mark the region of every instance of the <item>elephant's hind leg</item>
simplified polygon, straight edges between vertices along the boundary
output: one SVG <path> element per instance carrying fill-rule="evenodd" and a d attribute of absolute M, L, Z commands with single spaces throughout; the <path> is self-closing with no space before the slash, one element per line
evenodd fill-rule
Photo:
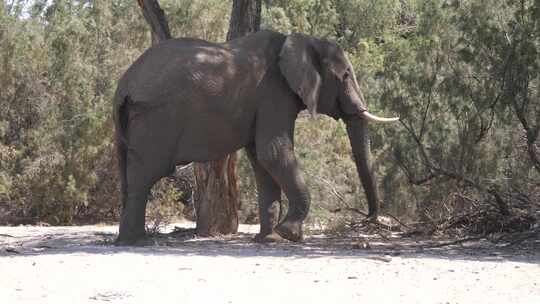
<path fill-rule="evenodd" d="M 148 196 L 153 185 L 163 175 L 163 171 L 149 169 L 144 165 L 145 161 L 138 158 L 134 152 L 128 152 L 127 170 L 127 179 L 125 204 L 122 210 L 118 237 L 116 241 L 116 245 L 132 245 L 145 236 L 145 213 Z"/>
<path fill-rule="evenodd" d="M 260 224 L 260 232 L 256 236 L 254 241 L 263 243 L 279 241 L 281 238 L 274 230 L 279 220 L 279 215 L 281 204 L 281 189 L 271 176 L 258 162 L 256 158 L 255 146 L 250 146 L 246 148 L 247 155 L 251 163 L 254 170 L 258 193 L 259 212 Z"/>
<path fill-rule="evenodd" d="M 166 109 L 157 109 L 152 111 L 139 111 L 131 115 L 132 119 L 128 124 L 128 137 L 127 141 L 125 174 L 126 174 L 124 205 L 122 211 L 120 222 L 119 233 L 116 243 L 118 245 L 132 245 L 145 236 L 145 213 L 148 196 L 153 185 L 161 178 L 169 174 L 173 170 L 172 157 L 174 152 L 175 140 L 174 133 L 169 132 L 173 121 Z"/>

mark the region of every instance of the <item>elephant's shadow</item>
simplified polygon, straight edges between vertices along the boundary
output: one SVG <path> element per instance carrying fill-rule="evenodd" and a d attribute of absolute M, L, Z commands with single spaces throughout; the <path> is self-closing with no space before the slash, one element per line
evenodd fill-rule
<path fill-rule="evenodd" d="M 158 233 L 150 236 L 142 243 L 137 246 L 114 246 L 115 233 L 108 231 L 73 231 L 65 230 L 30 236 L 1 234 L 0 243 L 0 256 L 15 255 L 36 256 L 34 255 L 83 253 L 108 255 L 127 252 L 145 255 L 182 255 L 199 256 L 262 257 L 320 258 L 321 257 L 344 258 L 356 257 L 384 262 L 389 262 L 396 258 L 432 258 L 458 260 L 493 261 L 516 261 L 540 264 L 540 251 L 539 232 L 526 238 L 518 244 L 514 244 L 510 241 L 505 243 L 498 243 L 482 238 L 471 238 L 467 241 L 430 238 L 395 236 L 388 237 L 377 234 L 350 234 L 337 236 L 314 232 L 306 236 L 304 242 L 296 243 L 286 241 L 275 243 L 261 244 L 253 241 L 255 234 L 242 232 L 236 234 L 210 238 L 196 236 L 194 229 L 181 228 L 169 233 Z"/>
<path fill-rule="evenodd" d="M 539 231 L 536 238 L 532 237 L 517 246 L 513 246 L 509 242 L 496 243 L 485 238 L 475 237 L 456 239 L 425 237 L 388 237 L 377 234 L 364 234 L 328 235 L 321 232 L 315 232 L 307 237 L 303 242 L 297 243 L 286 241 L 275 243 L 260 244 L 253 241 L 254 234 L 248 233 L 239 233 L 232 235 L 213 238 L 201 238 L 196 236 L 194 228 L 181 231 L 158 235 L 153 238 L 155 246 L 163 246 L 171 248 L 180 248 L 187 251 L 191 254 L 218 256 L 224 255 L 241 257 L 246 256 L 267 256 L 309 258 L 330 257 L 355 257 L 376 260 L 382 262 L 389 262 L 396 257 L 406 258 L 411 257 L 432 257 L 448 259 L 493 261 L 511 260 L 516 261 L 530 261 L 532 256 L 537 256 L 531 260 L 540 261 L 540 242 L 536 241 L 540 235 Z"/>

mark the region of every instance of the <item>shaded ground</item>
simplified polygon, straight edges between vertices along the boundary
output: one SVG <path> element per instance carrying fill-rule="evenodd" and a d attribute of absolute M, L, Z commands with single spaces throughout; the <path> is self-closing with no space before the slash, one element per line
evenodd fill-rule
<path fill-rule="evenodd" d="M 46 227 L 26 226 L 22 227 L 0 227 L 0 303 L 171 303 L 275 303 L 297 302 L 303 303 L 540 303 L 540 238 L 536 235 L 527 237 L 525 241 L 502 240 L 496 244 L 482 239 L 460 242 L 449 240 L 423 240 L 416 238 L 391 237 L 384 239 L 377 236 L 355 235 L 345 237 L 309 236 L 303 244 L 284 243 L 267 245 L 253 243 L 251 239 L 258 226 L 242 226 L 238 235 L 214 239 L 195 238 L 180 233 L 160 236 L 154 239 L 152 247 L 115 247 L 111 245 L 117 228 L 112 226 Z"/>

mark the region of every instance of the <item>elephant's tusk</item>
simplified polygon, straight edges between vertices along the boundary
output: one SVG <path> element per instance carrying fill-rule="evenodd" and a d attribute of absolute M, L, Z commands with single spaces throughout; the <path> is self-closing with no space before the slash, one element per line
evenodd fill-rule
<path fill-rule="evenodd" d="M 360 116 L 364 118 L 369 121 L 374 122 L 394 122 L 399 120 L 399 117 L 388 118 L 380 117 L 376 116 L 372 114 L 367 111 L 363 111 Z"/>

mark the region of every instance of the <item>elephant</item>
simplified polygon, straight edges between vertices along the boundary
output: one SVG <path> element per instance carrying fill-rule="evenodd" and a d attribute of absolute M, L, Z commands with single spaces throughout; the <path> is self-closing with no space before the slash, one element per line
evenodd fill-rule
<path fill-rule="evenodd" d="M 132 244 L 145 236 L 145 212 L 148 193 L 155 182 L 174 171 L 175 166 L 220 159 L 241 148 L 245 149 L 254 170 L 259 197 L 260 231 L 254 238 L 262 242 L 283 239 L 297 242 L 303 239 L 303 223 L 310 206 L 310 196 L 294 153 L 294 136 L 295 121 L 300 111 L 306 109 L 313 115 L 320 113 L 345 122 L 358 174 L 367 196 L 369 217 L 377 217 L 379 198 L 371 163 L 367 121 L 390 122 L 399 119 L 379 117 L 369 113 L 351 64 L 343 50 L 336 43 L 299 33 L 285 34 L 272 31 L 261 31 L 244 37 L 221 44 L 190 38 L 171 39 L 150 47 L 131 65 L 119 80 L 113 103 L 113 113 L 122 198 L 122 207 L 117 244 Z M 282 190 L 288 199 L 290 207 L 281 222 L 277 222 L 274 202 L 280 202 Z"/>

